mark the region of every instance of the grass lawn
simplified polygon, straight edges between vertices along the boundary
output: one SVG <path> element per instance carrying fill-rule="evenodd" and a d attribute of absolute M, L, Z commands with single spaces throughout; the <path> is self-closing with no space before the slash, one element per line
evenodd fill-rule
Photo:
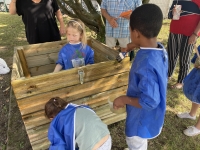
<path fill-rule="evenodd" d="M 181 90 L 172 89 L 168 88 L 167 97 L 167 108 L 165 122 L 163 129 L 160 135 L 156 138 L 148 141 L 149 150 L 200 150 L 200 145 L 198 141 L 200 141 L 200 136 L 190 137 L 185 136 L 182 131 L 188 126 L 195 125 L 196 121 L 185 120 L 179 119 L 175 116 L 178 112 L 189 111 L 191 106 L 191 104 L 183 94 Z M 13 127 L 15 131 L 12 132 L 12 135 L 8 135 L 13 138 L 8 138 L 13 141 L 7 141 L 7 135 L 9 106 L 9 95 L 5 96 L 2 91 L 4 90 L 1 85 L 10 86 L 10 74 L 6 75 L 0 75 L 0 136 L 0 150 L 5 150 L 8 142 L 8 144 L 14 144 L 13 148 L 15 149 L 26 150 L 30 148 L 29 142 L 27 138 L 26 134 L 21 134 L 25 132 L 21 118 L 15 101 L 14 108 L 10 112 L 10 116 L 13 116 L 11 122 L 16 122 L 16 126 Z M 14 46 L 27 45 L 24 28 L 21 18 L 16 15 L 12 16 L 7 13 L 0 13 L 0 58 L 4 58 L 10 67 L 12 63 L 13 52 Z M 113 145 L 112 150 L 123 150 L 126 146 L 124 130 L 124 120 L 109 126 L 111 133 Z M 166 46 L 169 32 L 169 20 L 164 20 L 162 29 L 157 39 Z M 169 83 L 169 85 L 176 83 L 177 75 L 178 67 L 177 67 L 174 74 L 172 79 Z M 3 84 L 5 78 L 8 84 Z M 8 102 L 5 100 L 8 99 Z M 90 34 L 88 31 L 88 35 Z"/>

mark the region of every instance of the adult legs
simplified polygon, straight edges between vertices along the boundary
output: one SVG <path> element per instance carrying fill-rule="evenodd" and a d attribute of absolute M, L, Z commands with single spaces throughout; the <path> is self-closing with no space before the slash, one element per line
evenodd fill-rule
<path fill-rule="evenodd" d="M 169 62 L 168 69 L 168 77 L 171 77 L 175 68 L 176 65 L 179 52 L 179 45 L 178 38 L 178 34 L 176 34 L 170 33 L 169 35 L 167 47 L 168 57 L 168 64 Z"/>
<path fill-rule="evenodd" d="M 190 57 L 192 53 L 193 48 L 193 44 L 189 44 L 188 46 L 188 42 L 189 36 L 184 36 L 184 35 L 182 36 L 181 45 L 179 57 L 179 73 L 177 83 L 181 83 L 182 85 L 183 80 L 187 75 L 189 71 L 190 67 L 190 59 L 191 61 Z"/>
<path fill-rule="evenodd" d="M 107 37 L 106 35 L 106 45 L 111 48 L 114 48 L 116 45 L 116 39 L 112 37 Z"/>

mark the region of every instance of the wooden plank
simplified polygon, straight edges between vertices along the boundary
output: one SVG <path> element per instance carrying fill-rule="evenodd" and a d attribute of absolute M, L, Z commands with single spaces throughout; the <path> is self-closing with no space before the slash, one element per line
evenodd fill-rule
<path fill-rule="evenodd" d="M 33 129 L 33 131 L 31 132 L 36 131 L 34 130 L 38 128 L 37 127 L 48 123 L 51 121 L 45 117 L 44 110 L 40 110 L 42 111 L 35 112 L 29 115 L 23 116 L 22 118 L 24 122 L 26 129 L 26 130 Z"/>
<path fill-rule="evenodd" d="M 54 53 L 45 54 L 29 57 L 27 57 L 27 63 L 29 68 L 35 67 L 37 66 L 41 66 L 49 64 L 55 64 L 58 58 L 58 52 L 56 52 Z"/>
<path fill-rule="evenodd" d="M 29 70 L 31 74 L 31 76 L 36 76 L 48 73 L 52 73 L 54 71 L 56 64 L 50 64 L 46 65 L 40 66 L 29 68 Z"/>
<path fill-rule="evenodd" d="M 41 139 L 37 141 L 31 143 L 32 147 L 33 150 L 48 150 L 48 148 L 50 144 L 50 143 L 47 137 L 42 139 Z"/>
<path fill-rule="evenodd" d="M 29 130 L 27 130 L 27 133 L 31 143 L 44 138 L 47 138 L 48 130 L 50 122 L 48 122 L 48 123 L 41 126 L 38 126 Z"/>
<path fill-rule="evenodd" d="M 105 124 L 109 125 L 114 123 L 117 122 L 121 121 L 122 120 L 126 119 L 126 113 L 122 113 L 124 114 L 119 114 L 112 117 L 109 117 L 103 120 L 102 120 Z"/>
<path fill-rule="evenodd" d="M 19 108 L 22 115 L 28 114 L 43 109 L 46 102 L 51 98 L 57 96 L 67 100 L 69 102 L 77 102 L 78 104 L 87 103 L 92 106 L 96 106 L 96 99 L 99 99 L 100 103 L 103 100 L 108 99 L 108 96 L 111 95 L 115 94 L 116 96 L 120 94 L 125 94 L 128 82 L 128 72 L 124 72 L 126 73 L 116 75 L 111 77 L 101 78 L 101 79 L 85 83 L 86 84 L 80 84 L 52 91 L 44 93 L 39 94 L 34 96 L 24 98 L 17 101 L 18 105 Z M 101 92 L 107 91 L 107 94 L 101 94 L 103 93 Z M 97 96 L 91 96 L 92 95 L 97 94 L 102 93 Z M 84 98 L 88 96 L 89 96 L 91 97 L 88 98 Z M 115 89 L 113 90 L 110 89 Z M 110 92 L 108 91 L 111 90 Z M 116 93 L 118 92 L 119 94 Z"/>
<path fill-rule="evenodd" d="M 29 49 L 25 51 L 24 52 L 26 58 L 36 56 L 47 54 L 54 53 L 58 53 L 60 50 L 64 45 L 54 45 L 54 46 L 47 48 L 49 47 L 43 47 L 39 48 L 41 47 L 34 49 Z"/>
<path fill-rule="evenodd" d="M 19 57 L 17 51 L 16 47 L 14 50 L 13 62 L 12 69 L 11 81 L 12 80 L 18 80 L 16 79 L 24 77 L 23 69 L 22 68 Z"/>
<path fill-rule="evenodd" d="M 30 78 L 31 76 L 29 71 L 28 68 L 27 62 L 23 52 L 23 49 L 19 49 L 17 50 L 19 57 L 22 67 L 24 74 L 24 75 L 26 78 Z"/>
<path fill-rule="evenodd" d="M 91 46 L 93 49 L 101 51 L 102 53 L 106 55 L 109 59 L 114 60 L 116 59 L 116 57 L 119 53 L 119 52 L 114 50 L 110 48 L 106 45 L 102 43 L 101 43 L 98 41 L 94 39 L 91 39 Z"/>
<path fill-rule="evenodd" d="M 60 40 L 62 41 L 48 42 L 44 43 L 36 44 L 27 45 L 23 46 L 25 57 L 30 57 L 38 55 L 51 53 L 58 52 L 63 46 L 67 44 L 67 40 Z M 91 40 L 89 37 L 87 43 L 89 45 L 91 45 Z M 97 43 L 100 44 L 102 43 Z"/>
<path fill-rule="evenodd" d="M 31 74 L 31 76 L 36 76 L 44 74 L 53 72 L 54 69 L 56 65 L 57 58 L 58 57 L 54 56 L 59 54 L 47 54 L 49 55 L 45 54 L 47 55 L 42 56 L 44 55 L 37 56 L 35 57 L 31 57 L 27 58 L 28 63 L 29 67 L 29 70 Z M 95 49 L 95 54 L 94 59 L 95 63 L 104 62 L 104 61 L 108 61 L 110 60 L 107 56 L 107 55 L 101 53 L 100 51 L 96 50 Z M 41 61 L 39 61 L 42 57 L 47 58 Z"/>
<path fill-rule="evenodd" d="M 107 61 L 112 60 L 112 58 L 110 58 L 105 54 L 100 51 L 101 50 L 96 49 L 95 51 L 94 49 L 94 57 L 95 63 L 97 63 Z"/>
<path fill-rule="evenodd" d="M 109 97 L 114 95 L 118 95 L 114 97 L 116 97 L 122 95 L 124 95 L 126 92 L 126 87 L 127 89 L 126 85 L 125 87 L 118 88 L 108 91 L 96 94 L 95 95 L 73 101 L 73 103 L 77 104 L 81 104 L 86 98 L 90 103 L 90 101 L 96 101 L 97 104 L 94 105 L 93 103 L 91 104 L 87 104 L 93 109 L 94 109 L 98 116 L 103 117 L 106 113 L 110 114 L 111 112 L 110 113 L 108 102 L 107 102 Z M 49 120 L 45 118 L 44 113 L 44 108 L 45 104 L 49 99 L 46 101 L 42 103 L 44 104 L 40 104 L 41 107 L 42 105 L 41 109 L 39 109 L 36 111 L 29 110 L 33 112 L 31 113 L 26 115 L 22 115 L 22 118 L 26 127 L 27 130 L 34 128 L 41 125 L 45 124 L 49 122 Z M 98 99 L 100 99 L 102 103 L 99 103 Z M 28 107 L 27 109 L 32 109 L 32 107 Z M 39 108 L 39 104 L 38 106 Z M 20 112 L 22 112 L 21 110 Z"/>
<path fill-rule="evenodd" d="M 67 42 L 66 40 L 62 40 L 60 41 L 50 42 L 35 44 L 27 45 L 23 46 L 23 48 L 24 52 L 26 57 L 38 55 L 45 54 L 50 52 L 51 54 L 51 49 L 53 53 L 54 52 L 54 48 L 57 49 L 55 48 L 59 49 L 59 48 L 64 46 Z M 22 46 L 18 47 L 21 48 Z M 17 46 L 16 48 L 18 48 Z"/>
<path fill-rule="evenodd" d="M 39 76 L 24 79 L 24 78 L 19 79 L 11 82 L 16 98 L 19 99 L 26 97 L 32 96 L 38 94 L 51 91 L 65 87 L 67 87 L 78 84 L 80 85 L 78 70 L 83 70 L 85 74 L 84 79 L 84 84 L 87 82 L 101 78 L 111 76 L 125 72 L 129 71 L 130 69 L 130 63 L 129 58 L 125 58 L 121 63 L 116 63 L 116 61 L 109 61 L 91 65 L 85 66 L 79 68 L 75 68 L 68 70 L 63 71 L 56 73 L 51 73 Z"/>
<path fill-rule="evenodd" d="M 34 129 L 36 130 L 27 130 L 27 133 L 31 142 L 31 143 L 33 150 L 38 149 L 45 149 L 49 147 L 50 143 L 51 142 L 49 142 L 47 137 L 49 124 L 45 124 L 45 125 L 40 126 L 36 128 Z M 107 115 L 108 116 L 102 119 L 102 120 L 105 124 L 109 125 L 114 123 L 125 119 L 126 117 L 126 113 L 120 114 L 112 114 L 114 113 Z"/>

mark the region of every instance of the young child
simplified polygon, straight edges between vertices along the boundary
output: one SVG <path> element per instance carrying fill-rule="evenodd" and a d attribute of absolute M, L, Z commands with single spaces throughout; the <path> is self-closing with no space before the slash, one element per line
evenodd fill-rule
<path fill-rule="evenodd" d="M 52 119 L 48 132 L 48 139 L 50 140 L 51 144 L 49 149 L 52 150 L 73 150 L 77 149 L 84 150 L 110 150 L 111 148 L 111 139 L 109 131 L 106 124 L 103 123 L 100 118 L 96 115 L 94 111 L 89 108 L 90 107 L 77 105 L 71 103 L 69 104 L 64 100 L 58 97 L 54 97 L 56 98 L 52 98 L 46 103 L 45 108 L 45 113 L 47 117 L 47 118 Z"/>
<path fill-rule="evenodd" d="M 114 101 L 113 107 L 116 109 L 126 106 L 127 115 L 125 128 L 126 140 L 128 146 L 130 150 L 147 150 L 147 139 L 151 139 L 157 137 L 161 132 L 164 123 L 164 119 L 166 108 L 166 100 L 167 80 L 168 60 L 166 51 L 164 48 L 164 46 L 157 42 L 157 35 L 158 35 L 162 25 L 163 17 L 162 12 L 159 7 L 154 4 L 145 4 L 140 6 L 133 11 L 130 18 L 130 28 L 131 38 L 132 42 L 126 47 L 128 47 L 127 51 L 128 51 L 136 47 L 140 48 L 134 60 L 130 71 L 128 87 L 126 95 L 118 97 Z"/>
<path fill-rule="evenodd" d="M 84 23 L 81 20 L 77 19 L 73 19 L 69 21 L 66 28 L 66 33 L 67 39 L 69 43 L 64 46 L 60 51 L 58 57 L 58 59 L 56 63 L 57 64 L 54 70 L 54 72 L 57 72 L 63 69 L 63 70 L 67 70 L 68 69 L 73 68 L 72 61 L 72 59 L 83 58 L 84 58 L 85 64 L 85 65 L 94 63 L 94 52 L 87 44 L 86 46 L 87 42 L 85 27 Z"/>
<path fill-rule="evenodd" d="M 186 112 L 178 114 L 176 115 L 180 118 L 187 118 L 193 120 L 197 119 L 196 118 L 196 114 L 198 109 L 200 105 L 200 66 L 198 66 L 196 65 L 186 77 L 183 81 L 184 85 L 183 86 L 183 91 L 186 97 L 192 102 L 192 106 L 190 112 Z M 193 126 L 188 127 L 188 128 L 183 131 L 185 135 L 190 136 L 194 136 L 200 134 L 200 115 L 199 118 L 196 124 Z M 197 58 L 197 54 L 195 54 L 191 62 L 194 64 Z M 200 52 L 200 45 L 198 48 L 199 54 Z"/>

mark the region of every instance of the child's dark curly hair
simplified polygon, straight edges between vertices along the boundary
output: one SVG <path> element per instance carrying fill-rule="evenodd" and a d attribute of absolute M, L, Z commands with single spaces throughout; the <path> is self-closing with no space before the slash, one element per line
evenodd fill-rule
<path fill-rule="evenodd" d="M 130 17 L 130 26 L 132 31 L 134 30 L 138 30 L 141 34 L 147 38 L 152 38 L 157 37 L 157 36 L 159 33 L 162 26 L 163 19 L 163 15 L 161 10 L 157 5 L 153 4 L 143 4 L 143 5 L 136 8 L 132 13 Z"/>

